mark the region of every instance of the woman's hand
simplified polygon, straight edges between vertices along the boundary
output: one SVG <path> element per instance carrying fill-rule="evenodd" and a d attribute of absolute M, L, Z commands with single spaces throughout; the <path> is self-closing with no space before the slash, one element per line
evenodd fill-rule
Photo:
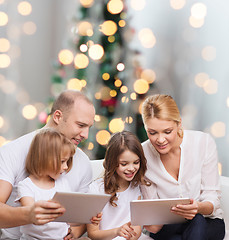
<path fill-rule="evenodd" d="M 137 234 L 134 230 L 134 228 L 132 227 L 130 222 L 128 222 L 117 229 L 117 236 L 120 236 L 125 238 L 129 240 L 136 239 L 134 238 Z"/>
<path fill-rule="evenodd" d="M 185 219 L 192 220 L 198 212 L 198 208 L 199 208 L 198 202 L 192 199 L 190 199 L 190 204 L 178 205 L 176 207 L 172 207 L 171 212 L 172 212 L 185 218 Z"/>

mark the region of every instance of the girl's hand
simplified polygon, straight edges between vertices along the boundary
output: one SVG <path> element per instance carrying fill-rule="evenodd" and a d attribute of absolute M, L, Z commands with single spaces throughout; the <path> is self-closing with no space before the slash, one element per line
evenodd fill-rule
<path fill-rule="evenodd" d="M 189 220 L 192 220 L 198 212 L 198 202 L 192 199 L 190 199 L 190 204 L 178 205 L 176 207 L 172 207 L 171 212 L 172 212 L 185 218 Z"/>
<path fill-rule="evenodd" d="M 91 222 L 91 223 L 95 225 L 99 225 L 99 224 L 102 219 L 102 213 L 97 214 L 95 217 L 92 217 Z"/>
<path fill-rule="evenodd" d="M 73 240 L 74 238 L 71 227 L 69 227 L 67 235 L 64 237 L 64 240 Z"/>
<path fill-rule="evenodd" d="M 160 231 L 163 226 L 164 225 L 146 225 L 144 226 L 143 226 L 147 231 L 155 234 Z"/>
<path fill-rule="evenodd" d="M 120 236 L 125 238 L 129 240 L 129 239 L 133 239 L 131 238 L 135 236 L 138 234 L 134 231 L 133 227 L 132 227 L 130 222 L 128 222 L 117 229 L 117 236 Z"/>

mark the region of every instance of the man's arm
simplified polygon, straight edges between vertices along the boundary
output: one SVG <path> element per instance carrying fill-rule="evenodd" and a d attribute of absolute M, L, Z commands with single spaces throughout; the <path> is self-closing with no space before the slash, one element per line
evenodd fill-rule
<path fill-rule="evenodd" d="M 0 228 L 6 228 L 19 226 L 27 224 L 31 224 L 31 223 L 39 225 L 52 221 L 56 218 L 64 213 L 65 209 L 58 203 L 50 201 L 39 201 L 35 203 L 31 206 L 16 207 L 12 207 L 6 204 L 7 201 L 12 191 L 12 185 L 8 182 L 0 179 Z"/>

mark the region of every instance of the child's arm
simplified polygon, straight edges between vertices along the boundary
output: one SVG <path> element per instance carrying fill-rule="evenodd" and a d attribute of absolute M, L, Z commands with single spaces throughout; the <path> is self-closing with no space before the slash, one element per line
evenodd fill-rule
<path fill-rule="evenodd" d="M 34 202 L 34 198 L 27 196 L 20 198 L 19 202 L 20 202 L 22 206 L 32 206 L 33 205 L 35 201 Z"/>
<path fill-rule="evenodd" d="M 128 222 L 120 227 L 107 230 L 100 230 L 99 228 L 99 224 L 95 225 L 96 224 L 87 224 L 87 227 L 88 237 L 94 240 L 109 240 L 114 238 L 118 236 L 121 236 L 129 240 L 131 239 L 132 240 L 138 239 L 141 234 L 141 227 L 137 226 L 133 227 L 130 222 Z"/>

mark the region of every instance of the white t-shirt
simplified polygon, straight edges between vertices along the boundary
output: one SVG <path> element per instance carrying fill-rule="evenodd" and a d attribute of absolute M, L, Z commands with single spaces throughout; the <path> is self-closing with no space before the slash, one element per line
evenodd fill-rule
<path fill-rule="evenodd" d="M 149 187 L 141 186 L 142 193 L 145 198 L 170 198 L 185 197 L 192 198 L 198 201 L 210 201 L 214 206 L 214 210 L 210 218 L 222 218 L 222 211 L 220 208 L 220 186 L 218 168 L 218 161 L 216 145 L 214 140 L 209 134 L 197 131 L 185 130 L 182 143 L 180 147 L 181 149 L 181 153 L 179 173 L 178 180 L 175 179 L 168 173 L 163 164 L 158 153 L 149 140 L 145 141 L 142 145 L 147 161 L 147 168 L 146 177 L 154 183 Z"/>
<path fill-rule="evenodd" d="M 18 183 L 27 177 L 28 175 L 26 172 L 24 167 L 27 154 L 32 140 L 35 135 L 39 130 L 27 134 L 5 145 L 0 148 L 0 179 L 9 182 L 13 187 L 13 189 L 9 199 L 8 198 L 7 204 L 11 206 L 19 206 L 19 203 L 14 203 L 17 195 L 17 189 Z M 87 192 L 92 179 L 92 170 L 89 158 L 87 156 L 81 149 L 77 148 L 73 160 L 73 165 L 71 171 L 66 174 L 65 176 L 69 182 L 72 191 L 77 192 Z M 14 239 L 19 239 L 21 234 L 20 235 L 19 227 L 14 228 L 2 229 L 3 235 L 7 236 Z"/>
<path fill-rule="evenodd" d="M 71 192 L 69 184 L 66 178 L 62 177 L 58 178 L 55 182 L 55 186 L 50 189 L 42 189 L 33 183 L 29 177 L 18 183 L 18 196 L 16 200 L 17 202 L 23 197 L 27 196 L 28 197 L 32 197 L 35 201 L 44 200 L 49 200 L 53 198 L 54 194 L 58 191 Z M 52 222 L 42 225 L 37 225 L 31 224 L 25 225 L 20 227 L 20 230 L 23 235 L 22 235 L 21 239 L 31 240 L 36 239 L 44 239 L 53 240 L 51 239 L 62 240 L 67 235 L 69 226 L 67 223 L 59 222 Z"/>
<path fill-rule="evenodd" d="M 128 188 L 125 191 L 121 192 L 117 192 L 117 195 L 118 199 L 115 203 L 117 204 L 117 207 L 114 207 L 108 202 L 105 206 L 102 212 L 103 213 L 101 222 L 100 223 L 100 229 L 102 230 L 106 230 L 116 228 L 121 226 L 126 223 L 130 222 L 130 201 L 133 200 L 137 200 L 141 194 L 139 186 L 135 187 L 131 187 L 131 183 Z M 104 188 L 104 182 L 102 178 L 98 178 L 100 179 L 94 180 L 90 186 L 90 190 L 88 190 L 92 193 L 103 194 L 105 193 Z M 122 237 L 121 237 L 117 237 L 113 239 L 126 239 Z"/>

